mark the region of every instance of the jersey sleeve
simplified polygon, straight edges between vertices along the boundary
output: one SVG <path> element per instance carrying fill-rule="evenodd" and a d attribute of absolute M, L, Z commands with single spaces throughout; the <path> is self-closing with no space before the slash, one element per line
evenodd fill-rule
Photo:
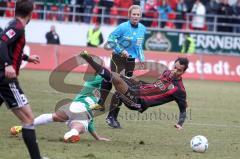
<path fill-rule="evenodd" d="M 145 36 L 144 36 L 146 32 L 146 29 L 144 25 L 143 27 L 143 31 L 144 33 L 143 38 L 140 45 L 139 50 L 139 60 L 143 62 L 145 59 L 144 53 L 143 49 L 144 41 Z"/>
<path fill-rule="evenodd" d="M 120 53 L 125 49 L 119 45 L 118 41 L 121 36 L 122 36 L 123 32 L 123 25 L 121 24 L 109 35 L 108 39 L 108 43 L 112 49 L 113 49 L 115 53 L 119 54 Z"/>
<path fill-rule="evenodd" d="M 20 30 L 15 28 L 8 28 L 4 30 L 1 35 L 0 40 L 0 50 L 1 50 L 0 52 L 1 62 L 6 65 L 11 65 L 12 63 L 11 59 L 10 59 L 8 50 L 8 46 L 15 42 L 18 38 L 22 36 L 24 32 L 24 30 Z"/>
<path fill-rule="evenodd" d="M 174 95 L 175 98 L 179 108 L 179 115 L 178 124 L 182 126 L 185 121 L 186 117 L 186 109 L 187 107 L 186 94 L 185 92 L 181 92 L 177 91 Z"/>
<path fill-rule="evenodd" d="M 90 133 L 96 131 L 96 130 L 93 119 L 91 119 L 88 126 L 88 130 Z"/>

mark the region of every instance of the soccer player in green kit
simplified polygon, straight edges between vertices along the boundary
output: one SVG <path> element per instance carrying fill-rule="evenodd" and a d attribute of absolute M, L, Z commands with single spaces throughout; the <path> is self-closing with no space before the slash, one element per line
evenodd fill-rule
<path fill-rule="evenodd" d="M 66 122 L 68 126 L 71 130 L 64 134 L 64 141 L 74 143 L 80 140 L 80 134 L 87 132 L 89 132 L 96 140 L 109 141 L 111 140 L 98 135 L 95 129 L 94 124 L 93 117 L 94 119 L 94 113 L 91 107 L 89 106 L 93 105 L 98 102 L 100 95 L 99 89 L 101 88 L 102 77 L 98 75 L 93 77 L 89 80 L 84 83 L 84 86 L 80 93 L 75 96 L 77 97 L 75 97 L 70 105 L 65 105 L 59 108 L 55 113 L 43 114 L 34 119 L 34 126 L 43 125 L 53 122 Z M 21 132 L 22 128 L 21 126 L 13 126 L 10 131 L 12 135 L 16 135 Z"/>

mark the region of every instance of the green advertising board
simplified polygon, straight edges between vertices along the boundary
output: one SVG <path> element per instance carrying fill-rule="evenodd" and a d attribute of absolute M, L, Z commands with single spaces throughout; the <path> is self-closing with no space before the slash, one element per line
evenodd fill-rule
<path fill-rule="evenodd" d="M 215 34 L 201 33 L 189 32 L 191 37 L 195 40 L 196 46 L 196 53 L 215 54 L 240 55 L 240 36 L 227 35 Z M 145 37 L 145 40 L 144 47 L 146 50 L 161 51 L 180 52 L 182 43 L 183 43 L 184 39 L 184 32 L 168 31 L 148 31 Z"/>

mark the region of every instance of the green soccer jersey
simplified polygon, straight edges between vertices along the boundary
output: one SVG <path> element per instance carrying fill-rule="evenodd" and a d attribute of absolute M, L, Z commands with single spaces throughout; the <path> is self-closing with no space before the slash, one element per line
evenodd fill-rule
<path fill-rule="evenodd" d="M 100 76 L 98 75 L 85 82 L 82 89 L 73 100 L 73 102 L 79 102 L 84 103 L 87 110 L 91 117 L 91 119 L 88 126 L 88 131 L 91 132 L 95 131 L 94 123 L 93 118 L 93 114 L 90 108 L 90 105 L 97 103 L 100 97 L 100 91 L 101 85 L 103 78 Z"/>

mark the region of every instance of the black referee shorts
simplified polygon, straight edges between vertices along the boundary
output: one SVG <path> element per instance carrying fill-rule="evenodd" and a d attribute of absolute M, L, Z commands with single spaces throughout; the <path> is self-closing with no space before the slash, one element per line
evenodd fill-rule
<path fill-rule="evenodd" d="M 124 69 L 125 71 L 125 76 L 131 77 L 133 74 L 133 73 L 135 66 L 135 58 L 130 58 L 122 57 L 121 54 L 117 54 L 113 53 L 112 55 L 111 64 L 110 62 L 111 71 L 119 73 L 123 71 Z"/>
<path fill-rule="evenodd" d="M 28 101 L 23 92 L 17 80 L 12 80 L 9 82 L 0 82 L 0 102 L 3 101 L 5 102 L 8 107 L 8 108 L 12 109 L 15 108 L 19 108 L 24 106 L 28 104 Z"/>

